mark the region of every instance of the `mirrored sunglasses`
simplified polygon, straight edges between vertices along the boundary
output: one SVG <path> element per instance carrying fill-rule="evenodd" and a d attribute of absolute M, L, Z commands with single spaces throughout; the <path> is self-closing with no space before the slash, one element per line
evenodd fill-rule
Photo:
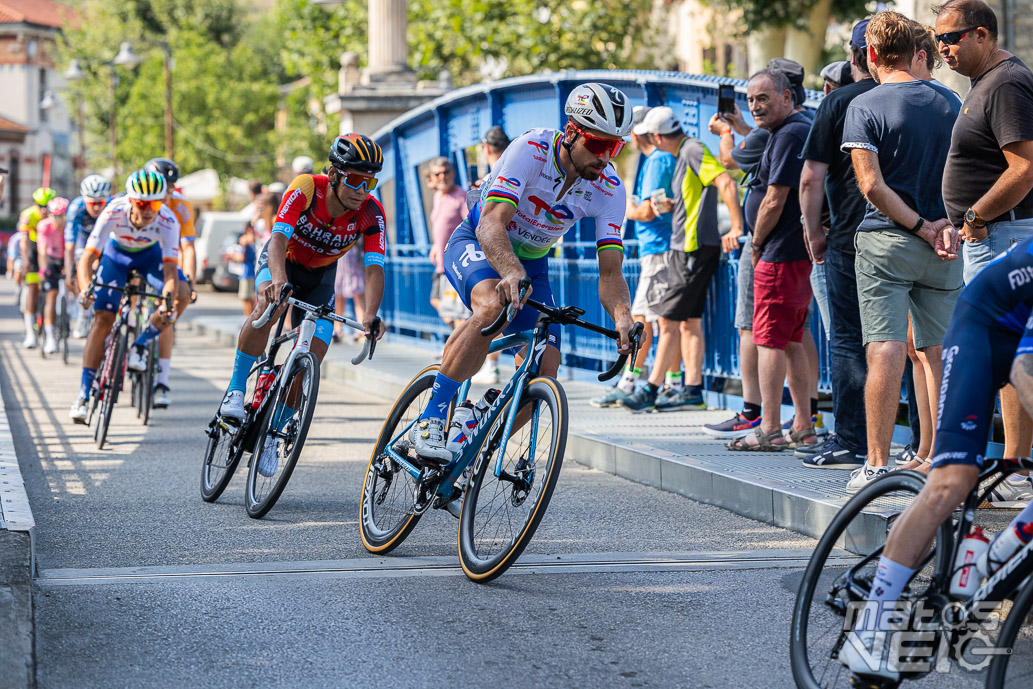
<path fill-rule="evenodd" d="M 968 33 L 980 27 L 974 26 L 959 30 L 948 32 L 941 34 L 935 34 L 935 37 L 938 43 L 949 46 L 956 45 Z"/>
<path fill-rule="evenodd" d="M 358 190 L 364 188 L 367 192 L 371 192 L 376 188 L 378 180 L 375 176 L 358 173 L 351 172 L 347 173 L 340 173 L 340 178 L 347 187 Z"/>
<path fill-rule="evenodd" d="M 150 200 L 130 199 L 134 207 L 141 210 L 148 208 L 155 212 L 160 210 L 163 204 L 163 200 Z"/>
<path fill-rule="evenodd" d="M 584 146 L 590 153 L 596 156 L 601 156 L 608 151 L 610 152 L 610 157 L 613 158 L 617 156 L 623 148 L 626 143 L 622 140 L 616 140 L 598 137 L 584 131 L 571 121 L 571 125 L 578 134 L 582 137 Z"/>

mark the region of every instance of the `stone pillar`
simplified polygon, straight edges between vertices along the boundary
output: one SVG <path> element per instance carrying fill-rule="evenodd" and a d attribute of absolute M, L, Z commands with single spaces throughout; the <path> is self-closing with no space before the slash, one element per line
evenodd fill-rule
<path fill-rule="evenodd" d="M 368 0 L 368 65 L 364 73 L 369 83 L 381 81 L 416 81 L 413 73 L 408 66 L 407 25 L 407 0 Z"/>

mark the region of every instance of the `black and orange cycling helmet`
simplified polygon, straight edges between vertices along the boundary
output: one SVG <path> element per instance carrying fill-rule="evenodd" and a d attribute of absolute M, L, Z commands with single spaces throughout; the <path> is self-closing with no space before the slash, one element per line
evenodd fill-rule
<path fill-rule="evenodd" d="M 332 166 L 342 173 L 345 168 L 351 168 L 371 175 L 375 175 L 380 172 L 383 166 L 383 152 L 380 146 L 365 135 L 352 133 L 336 137 L 329 152 L 328 159 Z"/>

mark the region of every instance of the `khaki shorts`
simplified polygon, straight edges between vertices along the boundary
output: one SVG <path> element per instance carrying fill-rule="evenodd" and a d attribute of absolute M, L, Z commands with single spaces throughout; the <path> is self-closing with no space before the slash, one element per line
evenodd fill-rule
<path fill-rule="evenodd" d="M 632 315 L 644 317 L 650 323 L 656 322 L 660 316 L 651 308 L 665 296 L 668 290 L 668 251 L 641 257 L 639 261 L 640 269 L 640 276 L 631 310 Z"/>
<path fill-rule="evenodd" d="M 238 282 L 238 298 L 242 300 L 254 300 L 256 296 L 255 290 L 256 288 L 256 284 L 254 279 L 245 279 L 241 278 Z"/>
<path fill-rule="evenodd" d="M 942 344 L 962 284 L 963 261 L 943 262 L 926 241 L 904 230 L 887 229 L 859 232 L 855 236 L 856 257 L 855 264 L 863 343 L 890 341 L 907 342 L 908 316 L 909 312 L 914 330 L 915 347 L 919 349 Z"/>

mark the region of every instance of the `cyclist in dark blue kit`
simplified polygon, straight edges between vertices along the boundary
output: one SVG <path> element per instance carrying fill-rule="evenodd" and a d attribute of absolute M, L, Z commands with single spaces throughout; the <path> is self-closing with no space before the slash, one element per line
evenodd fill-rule
<path fill-rule="evenodd" d="M 1009 381 L 1014 385 L 1026 411 L 1033 410 L 1033 320 L 1030 316 L 1033 305 L 1033 236 L 991 262 L 960 294 L 943 345 L 943 372 L 932 471 L 918 498 L 900 515 L 889 534 L 872 584 L 868 607 L 873 613 L 892 608 L 932 543 L 936 531 L 974 488 L 984 460 L 997 391 Z M 870 650 L 884 639 L 891 616 L 874 614 L 850 635 L 839 656 L 844 665 L 860 676 L 897 680 L 901 673 L 884 656 L 878 667 L 873 667 L 858 646 Z M 1016 517 L 1013 523 L 1033 520 L 1033 503 Z"/>

